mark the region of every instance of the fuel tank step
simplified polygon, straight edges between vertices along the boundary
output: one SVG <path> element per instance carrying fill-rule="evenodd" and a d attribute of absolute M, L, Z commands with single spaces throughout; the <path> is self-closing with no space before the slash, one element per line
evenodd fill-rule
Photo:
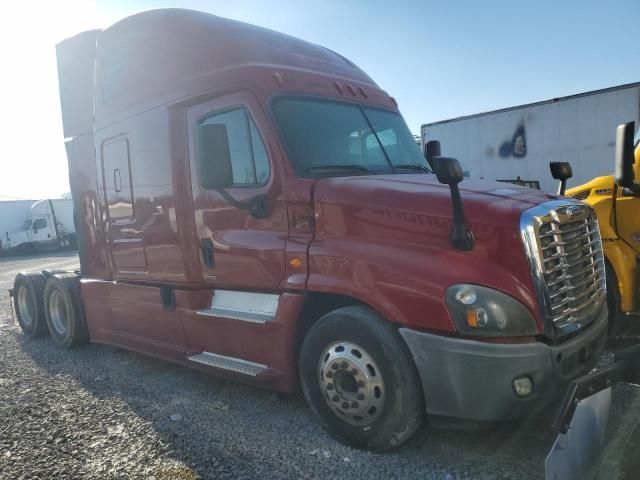
<path fill-rule="evenodd" d="M 275 294 L 268 294 L 257 292 L 250 292 L 227 290 L 216 290 L 209 307 L 201 310 L 195 311 L 197 315 L 209 316 L 263 324 L 274 320 L 276 316 L 279 299 L 279 295 Z"/>
<path fill-rule="evenodd" d="M 209 308 L 196 311 L 197 315 L 211 316 L 249 322 L 253 323 L 264 324 L 275 319 L 275 315 L 258 312 L 254 312 L 216 307 Z"/>
<path fill-rule="evenodd" d="M 198 363 L 217 368 L 242 374 L 250 376 L 255 376 L 268 370 L 268 366 L 260 364 L 237 358 L 225 356 L 208 352 L 204 352 L 188 357 L 188 360 Z"/>

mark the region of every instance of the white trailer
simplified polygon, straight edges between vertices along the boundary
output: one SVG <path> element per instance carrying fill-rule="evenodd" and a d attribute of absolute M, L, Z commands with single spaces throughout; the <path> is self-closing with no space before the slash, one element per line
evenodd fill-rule
<path fill-rule="evenodd" d="M 0 242 L 5 238 L 5 234 L 15 232 L 23 229 L 25 220 L 29 215 L 31 205 L 36 201 L 32 199 L 30 200 L 23 199 L 17 200 L 0 200 Z"/>
<path fill-rule="evenodd" d="M 31 204 L 28 214 L 24 220 L 22 229 L 14 232 L 5 232 L 2 239 L 2 251 L 11 251 L 34 252 L 40 250 L 55 250 L 63 248 L 75 248 L 77 243 L 73 215 L 73 204 L 71 199 L 44 199 Z"/>
<path fill-rule="evenodd" d="M 484 179 L 514 181 L 520 179 L 553 194 L 557 189 L 557 182 L 551 178 L 549 167 L 550 161 L 567 161 L 572 164 L 574 177 L 568 182 L 568 187 L 582 184 L 597 176 L 612 175 L 616 125 L 632 121 L 640 122 L 640 82 L 519 106 L 421 125 L 421 135 L 423 144 L 430 140 L 440 140 L 442 155 L 459 158 L 467 176 Z"/>

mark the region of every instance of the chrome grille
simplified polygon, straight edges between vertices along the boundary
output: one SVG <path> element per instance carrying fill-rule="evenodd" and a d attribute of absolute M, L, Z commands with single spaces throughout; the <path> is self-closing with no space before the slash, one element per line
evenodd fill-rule
<path fill-rule="evenodd" d="M 546 203 L 525 212 L 521 224 L 523 237 L 538 289 L 538 296 L 548 322 L 561 330 L 574 330 L 591 322 L 599 312 L 606 295 L 604 258 L 598 224 L 592 209 L 588 206 L 577 202 L 561 200 Z"/>

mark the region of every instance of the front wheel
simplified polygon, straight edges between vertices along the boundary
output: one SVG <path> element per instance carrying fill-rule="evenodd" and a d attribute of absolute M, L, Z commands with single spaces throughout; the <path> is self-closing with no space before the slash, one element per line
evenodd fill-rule
<path fill-rule="evenodd" d="M 309 406 L 325 428 L 339 440 L 355 447 L 379 451 L 386 450 L 399 445 L 412 436 L 421 424 L 424 416 L 424 403 L 419 379 L 406 347 L 394 327 L 369 308 L 356 306 L 342 308 L 326 314 L 314 324 L 302 343 L 300 355 L 300 374 L 303 391 Z"/>
<path fill-rule="evenodd" d="M 606 279 L 607 296 L 608 320 L 608 332 L 610 337 L 615 337 L 620 335 L 624 330 L 624 315 L 621 309 L 621 298 L 616 274 L 609 262 L 607 260 L 605 269 Z"/>

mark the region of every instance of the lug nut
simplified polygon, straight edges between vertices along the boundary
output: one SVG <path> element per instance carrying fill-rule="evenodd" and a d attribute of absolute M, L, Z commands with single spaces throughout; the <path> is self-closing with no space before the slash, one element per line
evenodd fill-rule
<path fill-rule="evenodd" d="M 344 409 L 348 409 L 349 407 L 349 403 L 347 402 L 343 402 L 342 404 L 342 408 Z"/>
<path fill-rule="evenodd" d="M 336 370 L 340 367 L 338 365 L 337 363 L 333 363 L 331 366 L 331 369 Z"/>
<path fill-rule="evenodd" d="M 332 390 L 334 389 L 334 384 L 330 383 L 326 385 L 326 389 L 331 391 Z"/>
<path fill-rule="evenodd" d="M 351 407 L 354 408 L 358 408 L 359 405 L 357 401 L 353 401 L 352 403 L 351 401 Z"/>
<path fill-rule="evenodd" d="M 334 375 L 332 371 L 327 371 L 325 375 L 328 378 L 333 378 Z"/>
<path fill-rule="evenodd" d="M 364 383 L 361 379 L 359 382 L 358 380 L 358 386 L 359 388 L 363 388 L 364 387 Z"/>
<path fill-rule="evenodd" d="M 352 369 L 351 369 L 350 373 L 354 376 L 358 374 L 358 370 L 354 368 Z"/>
<path fill-rule="evenodd" d="M 348 365 L 346 361 L 343 361 L 340 366 L 343 368 L 341 369 L 347 369 Z"/>
<path fill-rule="evenodd" d="M 365 398 L 364 394 L 360 393 L 357 395 L 357 399 L 361 401 L 365 399 Z"/>
<path fill-rule="evenodd" d="M 332 398 L 332 401 L 336 402 L 339 401 L 339 397 L 336 395 L 335 394 Z"/>

